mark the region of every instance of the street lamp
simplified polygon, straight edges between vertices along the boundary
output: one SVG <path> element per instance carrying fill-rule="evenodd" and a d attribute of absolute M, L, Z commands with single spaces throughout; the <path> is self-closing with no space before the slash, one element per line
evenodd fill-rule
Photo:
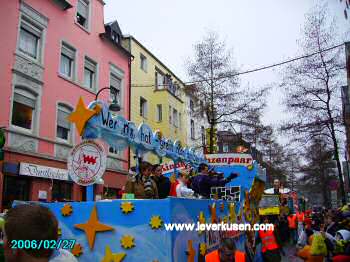
<path fill-rule="evenodd" d="M 109 106 L 109 110 L 115 112 L 117 112 L 121 110 L 121 108 L 118 101 L 117 97 L 119 92 L 119 90 L 111 86 L 112 87 L 105 87 L 99 90 L 96 95 L 95 98 L 96 102 L 99 94 L 104 90 L 108 89 L 112 91 L 111 93 L 113 94 L 113 99 L 110 105 Z"/>
<path fill-rule="evenodd" d="M 113 98 L 112 102 L 109 106 L 109 110 L 113 112 L 117 112 L 121 110 L 121 108 L 118 102 L 117 95 L 118 97 L 119 90 L 111 86 L 112 87 L 105 87 L 101 89 L 97 92 L 95 97 L 95 101 L 97 101 L 99 94 L 104 90 L 109 89 L 113 94 Z M 92 185 L 88 185 L 86 191 L 86 197 L 87 201 L 94 201 L 94 186 Z M 104 180 L 101 178 L 95 183 L 98 184 L 104 184 Z"/>

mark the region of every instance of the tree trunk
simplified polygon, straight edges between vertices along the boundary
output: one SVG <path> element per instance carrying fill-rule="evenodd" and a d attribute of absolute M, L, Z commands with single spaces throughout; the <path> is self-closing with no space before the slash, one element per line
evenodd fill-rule
<path fill-rule="evenodd" d="M 214 91 L 213 72 L 213 68 L 212 53 L 212 49 L 211 51 L 210 70 L 211 70 L 210 75 L 211 76 L 210 83 L 211 93 L 210 100 L 210 112 L 211 110 L 210 118 L 211 116 L 210 125 L 210 144 L 209 153 L 212 154 L 214 150 L 213 140 L 214 136 L 215 119 L 214 110 Z"/>

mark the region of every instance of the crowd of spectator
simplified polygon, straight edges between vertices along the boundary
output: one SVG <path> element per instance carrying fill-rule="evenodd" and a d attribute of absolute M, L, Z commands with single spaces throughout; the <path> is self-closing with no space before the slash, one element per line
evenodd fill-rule
<path fill-rule="evenodd" d="M 211 188 L 214 187 L 222 187 L 238 176 L 237 174 L 231 174 L 226 178 L 224 178 L 224 174 L 215 172 L 209 169 L 208 164 L 200 164 L 197 170 L 189 169 L 180 170 L 178 174 L 171 177 L 170 178 L 163 175 L 162 170 L 162 166 L 158 164 L 153 165 L 145 161 L 141 161 L 137 171 L 136 167 L 134 167 L 129 170 L 129 175 L 125 187 L 125 193 L 134 194 L 135 199 L 163 199 L 169 196 L 175 197 L 198 198 L 210 198 Z"/>

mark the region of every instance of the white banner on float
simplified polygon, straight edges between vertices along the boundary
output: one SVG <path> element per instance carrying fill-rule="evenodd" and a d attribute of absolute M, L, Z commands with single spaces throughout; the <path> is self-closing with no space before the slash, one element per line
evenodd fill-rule
<path fill-rule="evenodd" d="M 249 154 L 244 154 L 233 153 L 229 154 L 208 154 L 204 156 L 207 160 L 209 165 L 218 166 L 249 166 L 253 164 L 253 159 L 251 155 Z"/>

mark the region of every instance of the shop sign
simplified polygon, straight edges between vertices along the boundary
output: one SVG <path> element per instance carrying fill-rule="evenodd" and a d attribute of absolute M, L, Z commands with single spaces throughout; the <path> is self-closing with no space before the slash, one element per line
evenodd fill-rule
<path fill-rule="evenodd" d="M 92 140 L 86 140 L 81 143 L 75 146 L 71 151 L 68 157 L 68 173 L 72 180 L 79 185 L 86 186 L 94 184 L 102 177 L 105 171 L 106 167 L 106 153 L 103 147 L 98 143 Z"/>
<path fill-rule="evenodd" d="M 45 166 L 38 165 L 29 163 L 25 163 L 21 162 L 20 164 L 20 168 L 19 173 L 21 175 L 37 177 L 52 179 L 63 180 L 69 180 L 68 174 L 67 170 L 61 169 Z"/>
<path fill-rule="evenodd" d="M 253 159 L 251 155 L 249 154 L 207 154 L 205 157 L 210 165 L 219 166 L 251 166 L 253 163 Z"/>

